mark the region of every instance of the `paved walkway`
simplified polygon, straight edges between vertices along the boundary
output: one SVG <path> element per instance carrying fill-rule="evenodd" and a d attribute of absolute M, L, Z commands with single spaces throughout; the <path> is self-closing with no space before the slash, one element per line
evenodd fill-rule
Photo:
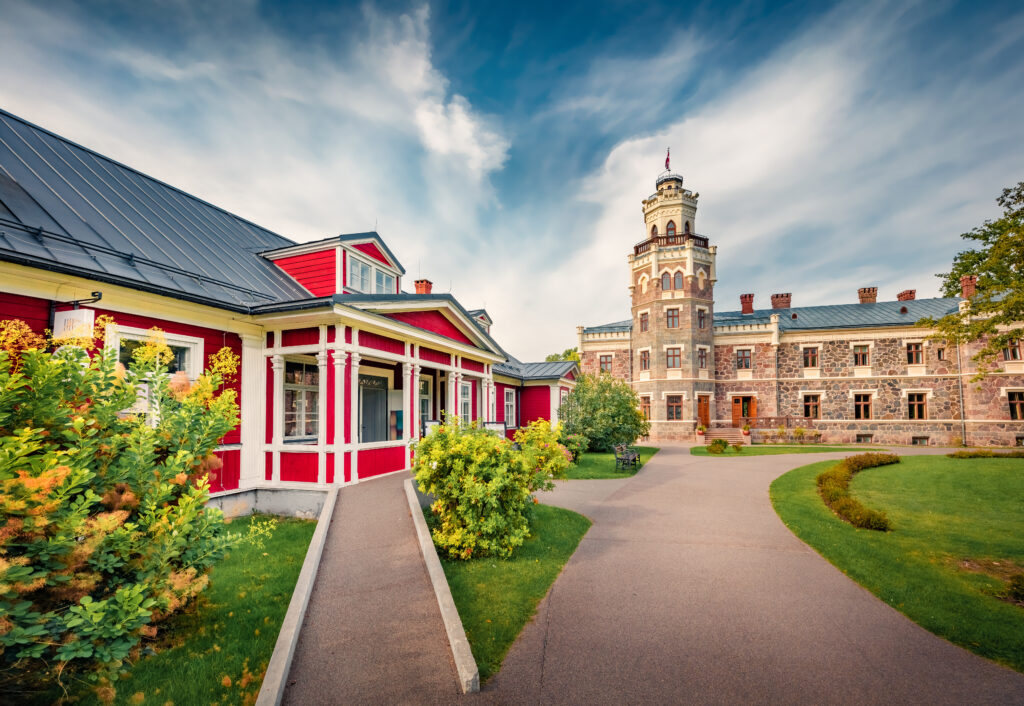
<path fill-rule="evenodd" d="M 501 671 L 475 699 L 499 703 L 843 703 L 1024 704 L 1024 676 L 989 662 L 930 634 L 862 589 L 792 535 L 775 514 L 768 499 L 769 482 L 791 468 L 840 455 L 773 456 L 727 459 L 692 457 L 687 449 L 666 447 L 635 477 L 626 481 L 570 481 L 544 500 L 586 513 L 595 523 L 508 655 Z"/>
<path fill-rule="evenodd" d="M 449 703 L 462 696 L 439 609 L 419 547 L 402 483 L 407 476 L 399 474 L 358 484 L 339 493 L 317 577 L 290 672 L 283 703 L 306 706 L 315 704 L 412 703 Z"/>

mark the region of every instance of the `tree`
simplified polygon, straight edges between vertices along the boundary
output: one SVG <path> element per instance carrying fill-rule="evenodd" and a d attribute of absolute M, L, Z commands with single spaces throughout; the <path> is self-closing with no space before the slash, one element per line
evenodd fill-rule
<path fill-rule="evenodd" d="M 545 358 L 545 362 L 571 361 L 580 362 L 580 358 L 577 347 L 565 349 L 562 353 L 556 353 L 550 354 Z"/>
<path fill-rule="evenodd" d="M 208 495 L 207 475 L 221 465 L 212 453 L 222 436 L 237 425 L 238 413 L 234 390 L 220 388 L 237 368 L 237 357 L 227 348 L 212 356 L 210 368 L 194 382 L 183 375 L 168 376 L 166 367 L 173 354 L 158 332 L 136 350 L 132 370 L 125 370 L 114 352 L 92 344 L 52 347 L 21 322 L 0 322 L 0 623 L 0 697 L 45 686 L 74 670 L 94 679 L 101 699 L 112 696 L 112 678 L 137 651 L 142 638 L 155 636 L 158 622 L 182 608 L 207 585 L 209 569 L 236 540 L 227 533 L 220 510 L 205 508 Z M 148 406 L 130 415 L 143 389 Z"/>
<path fill-rule="evenodd" d="M 1013 187 L 1006 188 L 996 200 L 1003 209 L 1003 216 L 996 220 L 986 220 L 983 225 L 961 235 L 964 239 L 975 243 L 976 247 L 961 252 L 954 258 L 951 271 L 937 275 L 942 281 L 943 294 L 952 298 L 961 293 L 961 277 L 976 276 L 976 291 L 969 301 L 969 305 L 957 312 L 938 319 L 928 318 L 919 321 L 918 325 L 937 329 L 932 338 L 950 341 L 958 344 L 982 340 L 985 345 L 972 357 L 978 365 L 978 378 L 998 368 L 997 358 L 1003 350 L 1024 336 L 1024 219 L 1024 180 Z"/>
<path fill-rule="evenodd" d="M 583 374 L 578 378 L 577 383 L 559 409 L 559 417 L 564 426 L 565 435 L 582 434 L 589 440 L 589 451 L 607 451 L 617 444 L 634 442 L 637 438 L 648 434 L 650 426 L 639 410 L 639 398 L 636 392 L 625 382 L 606 374 Z"/>

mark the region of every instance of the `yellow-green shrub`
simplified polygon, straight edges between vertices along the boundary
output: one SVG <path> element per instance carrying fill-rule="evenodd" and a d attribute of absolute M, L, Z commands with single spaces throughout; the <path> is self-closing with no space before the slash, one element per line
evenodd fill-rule
<path fill-rule="evenodd" d="M 817 476 L 816 481 L 822 499 L 836 514 L 856 527 L 882 531 L 891 530 L 891 524 L 885 513 L 869 509 L 849 494 L 849 485 L 855 473 L 870 468 L 898 463 L 900 459 L 896 454 L 884 453 L 865 453 L 848 457 Z"/>

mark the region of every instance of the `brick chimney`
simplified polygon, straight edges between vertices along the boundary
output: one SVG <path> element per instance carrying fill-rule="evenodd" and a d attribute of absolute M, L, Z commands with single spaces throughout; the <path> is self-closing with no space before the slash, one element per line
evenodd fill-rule
<path fill-rule="evenodd" d="M 415 288 L 416 294 L 432 294 L 432 282 L 427 279 L 419 279 L 415 281 Z"/>
<path fill-rule="evenodd" d="M 779 293 L 771 295 L 772 309 L 789 309 L 791 305 L 791 300 L 792 296 L 791 293 Z"/>
<path fill-rule="evenodd" d="M 877 287 L 863 287 L 858 290 L 859 303 L 863 304 L 866 303 L 875 303 L 877 299 Z"/>
<path fill-rule="evenodd" d="M 916 290 L 909 289 L 901 292 L 897 295 L 898 301 L 908 301 L 915 300 L 916 296 Z"/>
<path fill-rule="evenodd" d="M 965 275 L 960 278 L 961 290 L 961 298 L 965 299 L 969 299 L 973 297 L 976 291 L 977 276 L 973 275 Z"/>
<path fill-rule="evenodd" d="M 752 314 L 754 310 L 753 307 L 754 293 L 740 294 L 741 310 L 741 314 Z"/>

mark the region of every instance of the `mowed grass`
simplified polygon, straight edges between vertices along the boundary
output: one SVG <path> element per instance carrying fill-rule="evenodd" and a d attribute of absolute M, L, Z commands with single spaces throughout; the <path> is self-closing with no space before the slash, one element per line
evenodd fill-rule
<path fill-rule="evenodd" d="M 262 550 L 244 541 L 212 569 L 210 586 L 202 593 L 195 607 L 161 624 L 157 642 L 158 653 L 141 659 L 129 668 L 129 676 L 115 683 L 118 704 L 238 704 L 254 702 L 271 655 L 316 523 L 310 520 L 280 518 L 275 531 Z M 245 535 L 251 522 L 267 516 L 237 518 L 229 524 L 231 531 Z"/>
<path fill-rule="evenodd" d="M 531 535 L 511 559 L 477 559 L 469 561 L 441 560 L 444 570 L 483 681 L 498 671 L 508 650 L 525 625 L 534 614 L 537 606 L 561 571 L 591 524 L 590 519 L 571 511 L 541 504 L 534 506 L 531 521 Z"/>
<path fill-rule="evenodd" d="M 822 462 L 798 468 L 776 479 L 771 486 L 771 501 L 782 520 L 799 537 L 854 580 L 928 630 L 983 656 L 1024 672 L 1024 608 L 998 598 L 1006 583 L 996 578 L 958 568 L 963 559 L 1011 562 L 1024 567 L 1024 459 L 983 459 L 957 460 L 939 456 L 905 456 L 899 464 L 866 470 L 856 475 L 851 486 L 854 495 L 870 508 L 887 512 L 894 530 L 886 533 L 852 528 L 829 511 L 816 491 L 815 476 L 835 462 Z"/>
<path fill-rule="evenodd" d="M 570 467 L 566 477 L 570 479 L 607 479 L 624 478 L 632 476 L 658 451 L 658 447 L 636 446 L 631 448 L 639 454 L 639 464 L 632 468 L 616 469 L 616 465 L 614 453 L 589 452 L 582 454 L 578 463 Z"/>
<path fill-rule="evenodd" d="M 691 455 L 700 456 L 723 457 L 733 457 L 771 455 L 838 452 L 859 453 L 875 449 L 870 449 L 851 447 L 815 445 L 811 446 L 797 445 L 793 446 L 779 445 L 759 445 L 744 446 L 741 452 L 737 452 L 731 445 L 721 454 L 711 454 L 705 446 L 695 446 L 691 448 Z"/>

